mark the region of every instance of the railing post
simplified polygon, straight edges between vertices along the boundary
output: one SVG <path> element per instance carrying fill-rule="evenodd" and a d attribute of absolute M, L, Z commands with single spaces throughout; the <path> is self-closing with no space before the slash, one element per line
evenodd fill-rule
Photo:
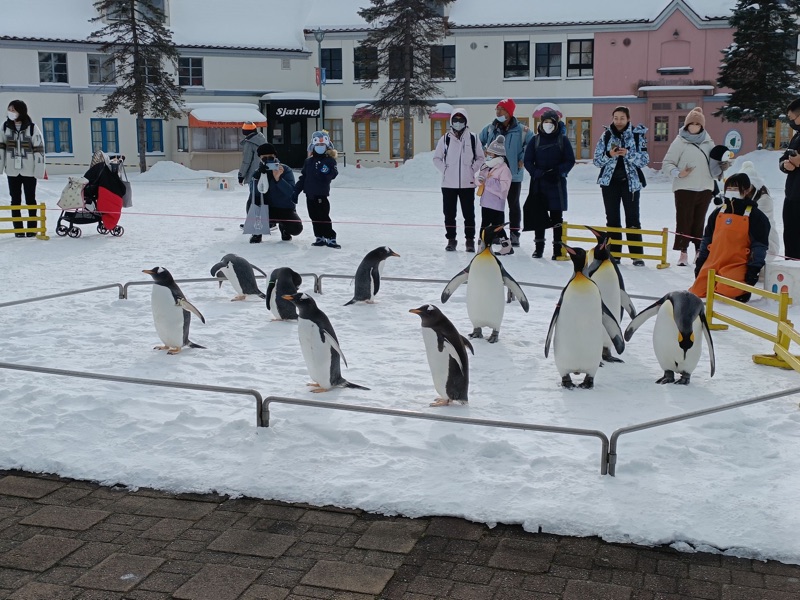
<path fill-rule="evenodd" d="M 667 262 L 668 234 L 668 229 L 663 227 L 662 232 L 662 239 L 661 258 L 661 262 L 657 266 L 658 269 L 668 268 L 671 265 Z"/>

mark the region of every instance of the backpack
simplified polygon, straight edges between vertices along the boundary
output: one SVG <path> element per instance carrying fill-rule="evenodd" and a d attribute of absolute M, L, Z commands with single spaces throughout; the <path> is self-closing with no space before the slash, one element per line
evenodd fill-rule
<path fill-rule="evenodd" d="M 642 189 L 646 187 L 647 183 L 645 176 L 643 172 L 640 167 L 635 167 Z M 604 144 L 605 148 L 605 152 L 608 152 L 608 147 L 611 136 L 611 131 L 608 129 L 606 129 L 603 135 Z M 641 134 L 638 132 L 633 132 L 635 146 L 638 152 L 641 150 L 640 145 L 640 138 Z"/>
<path fill-rule="evenodd" d="M 470 131 L 470 139 L 472 148 L 473 158 L 472 162 L 474 163 L 476 158 L 476 134 Z M 445 134 L 445 140 L 444 159 L 446 162 L 448 147 L 449 147 L 450 139 L 449 135 Z"/>

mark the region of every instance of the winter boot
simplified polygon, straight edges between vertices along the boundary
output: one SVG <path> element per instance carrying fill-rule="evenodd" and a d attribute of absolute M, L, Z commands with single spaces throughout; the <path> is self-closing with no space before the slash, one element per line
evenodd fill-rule
<path fill-rule="evenodd" d="M 544 240 L 535 240 L 535 249 L 532 255 L 532 258 L 542 258 L 543 256 L 544 244 Z"/>
<path fill-rule="evenodd" d="M 518 231 L 512 231 L 510 235 L 511 245 L 513 247 L 519 247 L 520 245 L 520 235 Z"/>
<path fill-rule="evenodd" d="M 470 253 L 474 253 L 475 251 L 475 244 L 473 239 L 467 239 L 465 245 L 465 251 Z"/>
<path fill-rule="evenodd" d="M 457 246 L 457 241 L 454 239 L 449 239 L 447 245 L 445 249 L 447 251 L 455 251 Z"/>
<path fill-rule="evenodd" d="M 552 260 L 558 260 L 560 256 L 561 258 L 562 252 L 562 248 L 560 244 L 554 242 L 553 247 L 553 251 Z"/>
<path fill-rule="evenodd" d="M 325 238 L 321 237 L 316 237 L 316 240 L 310 245 L 317 247 L 327 246 L 327 241 Z"/>
<path fill-rule="evenodd" d="M 293 236 L 290 234 L 284 231 L 281 232 L 281 237 L 282 241 L 291 241 Z"/>
<path fill-rule="evenodd" d="M 327 245 L 329 248 L 340 249 L 341 249 L 341 247 L 337 242 L 335 238 L 332 238 L 327 240 Z"/>
<path fill-rule="evenodd" d="M 251 235 L 249 242 L 249 243 L 254 244 L 263 242 L 262 241 L 262 235 Z"/>

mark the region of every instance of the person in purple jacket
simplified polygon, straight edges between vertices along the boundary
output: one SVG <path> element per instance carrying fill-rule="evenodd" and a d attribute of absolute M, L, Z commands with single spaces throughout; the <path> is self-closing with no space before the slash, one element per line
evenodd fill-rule
<path fill-rule="evenodd" d="M 456 214 L 459 202 L 464 220 L 464 232 L 466 240 L 465 248 L 467 252 L 475 252 L 475 173 L 484 162 L 484 152 L 481 144 L 469 129 L 467 113 L 463 108 L 455 108 L 450 116 L 450 130 L 438 140 L 434 154 L 433 163 L 442 174 L 442 184 L 443 209 L 447 242 L 446 251 L 455 251 L 457 246 Z"/>

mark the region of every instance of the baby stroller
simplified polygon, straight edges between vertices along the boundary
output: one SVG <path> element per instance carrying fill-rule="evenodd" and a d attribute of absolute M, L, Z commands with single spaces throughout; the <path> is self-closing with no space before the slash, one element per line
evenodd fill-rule
<path fill-rule="evenodd" d="M 76 209 L 62 210 L 56 225 L 57 236 L 79 238 L 83 231 L 75 225 L 97 223 L 97 232 L 103 235 L 110 234 L 116 238 L 124 234 L 124 228 L 118 225 L 126 191 L 125 183 L 121 177 L 124 173 L 124 155 L 111 156 L 99 151 L 93 155 L 90 166 L 83 177 L 88 180 L 83 189 L 84 206 Z"/>

